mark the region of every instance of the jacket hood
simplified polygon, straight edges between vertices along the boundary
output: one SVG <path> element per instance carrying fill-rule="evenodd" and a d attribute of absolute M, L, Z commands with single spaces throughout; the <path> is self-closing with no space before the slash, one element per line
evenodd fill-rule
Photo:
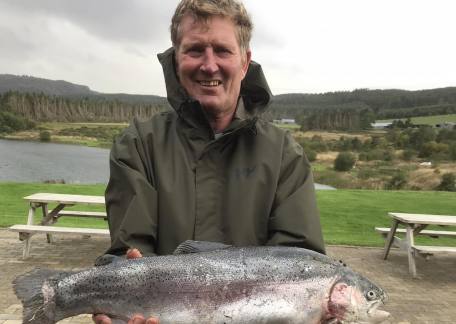
<path fill-rule="evenodd" d="M 272 94 L 270 90 L 260 64 L 253 61 L 251 61 L 246 75 L 241 84 L 240 95 L 243 99 L 244 107 L 249 116 L 254 116 L 258 115 L 265 111 L 272 98 Z M 183 103 L 192 101 L 186 91 L 180 83 L 177 76 L 176 72 L 175 51 L 172 47 L 164 52 L 157 55 L 163 69 L 167 92 L 167 98 L 172 107 L 178 112 L 181 108 Z"/>

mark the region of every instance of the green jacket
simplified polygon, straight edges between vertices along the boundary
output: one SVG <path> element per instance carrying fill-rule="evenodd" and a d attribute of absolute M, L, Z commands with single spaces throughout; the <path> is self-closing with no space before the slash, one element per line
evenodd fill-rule
<path fill-rule="evenodd" d="M 286 245 L 304 247 L 325 253 L 310 165 L 302 149 L 288 133 L 259 118 L 271 99 L 271 94 L 260 66 L 252 61 L 241 87 L 241 99 L 234 120 L 221 136 L 215 136 L 199 103 L 189 98 L 177 79 L 174 67 L 174 53 L 171 49 L 158 56 L 164 71 L 169 101 L 174 111 L 160 114 L 145 122 L 134 121 L 114 142 L 110 157 L 110 178 L 106 193 L 107 210 L 112 244 L 107 253 L 121 255 L 130 247 L 137 247 L 144 255 L 169 254 L 182 242 L 189 239 L 221 242 L 238 246 L 257 245 Z"/>

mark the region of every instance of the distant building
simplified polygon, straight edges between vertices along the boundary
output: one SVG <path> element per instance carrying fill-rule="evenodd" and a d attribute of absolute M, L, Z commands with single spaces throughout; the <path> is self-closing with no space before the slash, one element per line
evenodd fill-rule
<path fill-rule="evenodd" d="M 371 123 L 372 128 L 375 129 L 383 129 L 387 128 L 392 125 L 392 122 L 374 122 L 376 123 Z"/>
<path fill-rule="evenodd" d="M 296 124 L 295 119 L 282 118 L 282 119 L 272 121 L 275 123 L 280 124 Z"/>

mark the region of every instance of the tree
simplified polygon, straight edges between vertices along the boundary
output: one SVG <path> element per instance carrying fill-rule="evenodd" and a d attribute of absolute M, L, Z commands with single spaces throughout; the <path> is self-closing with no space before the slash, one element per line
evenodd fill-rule
<path fill-rule="evenodd" d="M 352 169 L 356 161 L 355 157 L 352 153 L 348 152 L 340 152 L 336 158 L 334 162 L 334 169 L 337 171 L 348 171 Z"/>

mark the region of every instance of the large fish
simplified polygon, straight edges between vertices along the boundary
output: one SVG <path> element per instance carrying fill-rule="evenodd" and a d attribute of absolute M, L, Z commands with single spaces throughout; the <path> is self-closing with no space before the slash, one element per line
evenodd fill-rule
<path fill-rule="evenodd" d="M 376 308 L 387 298 L 384 291 L 340 262 L 333 260 L 326 256 L 306 249 L 289 247 L 246 247 L 238 248 L 216 243 L 187 241 L 178 247 L 174 255 L 117 261 L 78 272 L 61 272 L 36 269 L 13 280 L 14 288 L 24 307 L 23 324 L 43 324 L 54 323 L 67 317 L 85 313 L 102 313 L 110 315 L 115 321 L 126 322 L 133 315 L 139 313 L 160 318 L 160 323 L 312 323 L 380 323 L 390 315 Z"/>

